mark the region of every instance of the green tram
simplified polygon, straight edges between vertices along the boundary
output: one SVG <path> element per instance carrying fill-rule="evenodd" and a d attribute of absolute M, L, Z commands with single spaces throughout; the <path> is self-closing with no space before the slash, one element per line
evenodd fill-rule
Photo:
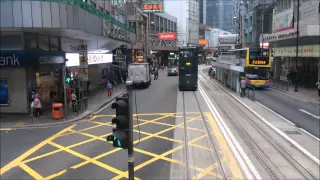
<path fill-rule="evenodd" d="M 182 91 L 187 90 L 191 90 L 196 91 L 198 88 L 198 59 L 197 48 L 195 47 L 182 47 L 181 49 L 180 47 L 179 64 L 179 90 Z"/>

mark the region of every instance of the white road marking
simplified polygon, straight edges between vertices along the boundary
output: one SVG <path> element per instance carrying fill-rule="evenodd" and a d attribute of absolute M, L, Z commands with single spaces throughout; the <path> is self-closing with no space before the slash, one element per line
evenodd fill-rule
<path fill-rule="evenodd" d="M 256 100 L 257 103 L 267 109 L 273 113 L 287 122 L 292 125 L 295 126 L 295 124 L 290 121 L 277 113 L 272 110 L 264 105 L 257 101 Z"/>
<path fill-rule="evenodd" d="M 300 111 L 313 117 L 320 120 L 320 116 L 317 116 L 303 109 L 297 109 Z"/>
<path fill-rule="evenodd" d="M 285 139 L 293 145 L 298 149 L 312 160 L 319 165 L 320 165 L 320 160 L 314 156 L 299 144 L 283 132 L 274 126 L 269 122 L 266 120 L 256 112 L 249 107 L 236 97 L 232 94 L 225 90 L 225 91 L 240 103 L 254 114 L 262 121 L 275 131 Z M 222 89 L 226 89 L 225 88 L 218 84 L 216 85 L 220 86 Z"/>
<path fill-rule="evenodd" d="M 239 163 L 247 178 L 248 179 L 253 179 L 252 175 L 246 165 L 247 164 L 253 173 L 255 177 L 255 179 L 262 179 L 258 172 L 240 145 L 220 115 L 203 89 L 201 85 L 199 85 L 199 89 L 201 94 L 204 98 L 210 110 L 223 134 L 231 149 Z M 246 164 L 244 162 L 245 160 Z"/>
<path fill-rule="evenodd" d="M 312 137 L 319 141 L 320 141 L 320 139 L 308 132 L 302 128 L 299 128 L 299 129 L 307 134 Z"/>

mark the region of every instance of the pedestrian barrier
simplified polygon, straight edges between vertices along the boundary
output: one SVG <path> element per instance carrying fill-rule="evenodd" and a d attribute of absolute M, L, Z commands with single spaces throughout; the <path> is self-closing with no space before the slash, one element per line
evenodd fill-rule
<path fill-rule="evenodd" d="M 249 88 L 248 86 L 245 91 L 246 96 L 247 96 L 250 100 L 255 101 L 255 88 L 251 87 Z"/>
<path fill-rule="evenodd" d="M 53 103 L 52 106 L 52 119 L 59 120 L 63 118 L 64 116 L 63 108 L 63 104 L 59 103 Z"/>
<path fill-rule="evenodd" d="M 287 82 L 275 79 L 270 79 L 270 85 L 276 88 L 283 89 L 281 90 L 289 91 L 289 82 Z"/>

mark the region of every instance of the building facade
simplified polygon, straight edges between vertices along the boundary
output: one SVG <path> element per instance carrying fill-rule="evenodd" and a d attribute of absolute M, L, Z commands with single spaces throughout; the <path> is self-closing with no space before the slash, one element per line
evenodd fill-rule
<path fill-rule="evenodd" d="M 0 26 L 1 30 L 0 45 L 0 65 L 1 71 L 0 75 L 1 83 L 1 113 L 26 113 L 30 110 L 29 97 L 29 93 L 32 89 L 40 94 L 42 102 L 51 106 L 51 102 L 57 102 L 66 103 L 66 99 L 65 88 L 69 87 L 64 81 L 66 69 L 66 53 L 79 53 L 79 46 L 85 47 L 85 53 L 97 53 L 97 50 L 109 52 L 123 44 L 130 48 L 130 41 L 135 35 L 135 29 L 126 25 L 125 12 L 123 16 L 112 15 L 111 11 L 115 9 L 111 1 L 94 0 L 88 1 L 79 1 L 75 4 L 70 4 L 64 1 L 13 1 L 9 0 L 0 2 Z M 84 81 L 92 81 L 97 78 L 92 75 L 90 80 L 90 70 L 94 72 L 93 66 L 89 66 L 88 62 L 84 63 L 84 68 L 83 75 L 87 77 L 82 79 Z M 118 3 L 121 10 L 124 3 Z M 103 81 L 99 82 L 95 82 L 97 85 Z M 78 89 L 78 92 L 83 91 Z"/>
<path fill-rule="evenodd" d="M 194 45 L 198 45 L 199 35 L 199 2 L 195 0 L 183 0 L 179 1 L 165 0 L 164 2 L 165 12 L 177 18 L 178 45 L 179 44 L 180 45 L 186 46 L 188 43 Z"/>
<path fill-rule="evenodd" d="M 240 23 L 241 28 L 240 37 L 240 41 L 243 47 L 259 47 L 259 39 L 261 34 L 267 34 L 272 32 L 272 18 L 273 9 L 276 4 L 275 1 L 269 0 L 265 1 L 253 0 L 246 0 L 235 3 L 239 5 L 239 11 L 235 12 L 240 12 L 240 16 L 239 21 L 235 21 Z M 235 13 L 235 17 L 239 17 L 236 15 Z M 234 18 L 237 19 L 239 18 Z"/>
<path fill-rule="evenodd" d="M 301 0 L 299 10 L 300 17 L 299 18 L 299 32 L 298 45 L 297 42 L 297 7 L 295 4 L 296 1 L 282 0 L 278 2 L 273 15 L 273 29 L 272 33 L 263 35 L 263 41 L 268 42 L 273 51 L 273 78 L 282 81 L 286 81 L 293 84 L 297 83 L 301 86 L 308 88 L 316 88 L 315 84 L 320 78 L 320 61 L 319 57 L 320 51 L 320 33 L 319 31 L 320 27 L 319 0 Z M 298 59 L 296 52 L 298 46 Z"/>

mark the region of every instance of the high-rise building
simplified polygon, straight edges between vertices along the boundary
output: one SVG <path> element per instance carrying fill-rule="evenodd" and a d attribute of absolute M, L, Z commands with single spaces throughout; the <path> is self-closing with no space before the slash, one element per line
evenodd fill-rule
<path fill-rule="evenodd" d="M 237 30 L 234 27 L 234 22 L 233 24 L 234 18 L 234 1 L 236 0 L 206 0 L 206 18 L 207 24 L 211 26 L 212 27 L 220 29 L 231 32 L 236 33 Z"/>
<path fill-rule="evenodd" d="M 198 44 L 199 36 L 199 2 L 195 0 L 165 0 L 164 3 L 165 12 L 176 17 L 178 22 L 177 26 L 178 36 L 178 40 L 180 45 L 184 45 L 191 44 L 196 45 Z"/>

